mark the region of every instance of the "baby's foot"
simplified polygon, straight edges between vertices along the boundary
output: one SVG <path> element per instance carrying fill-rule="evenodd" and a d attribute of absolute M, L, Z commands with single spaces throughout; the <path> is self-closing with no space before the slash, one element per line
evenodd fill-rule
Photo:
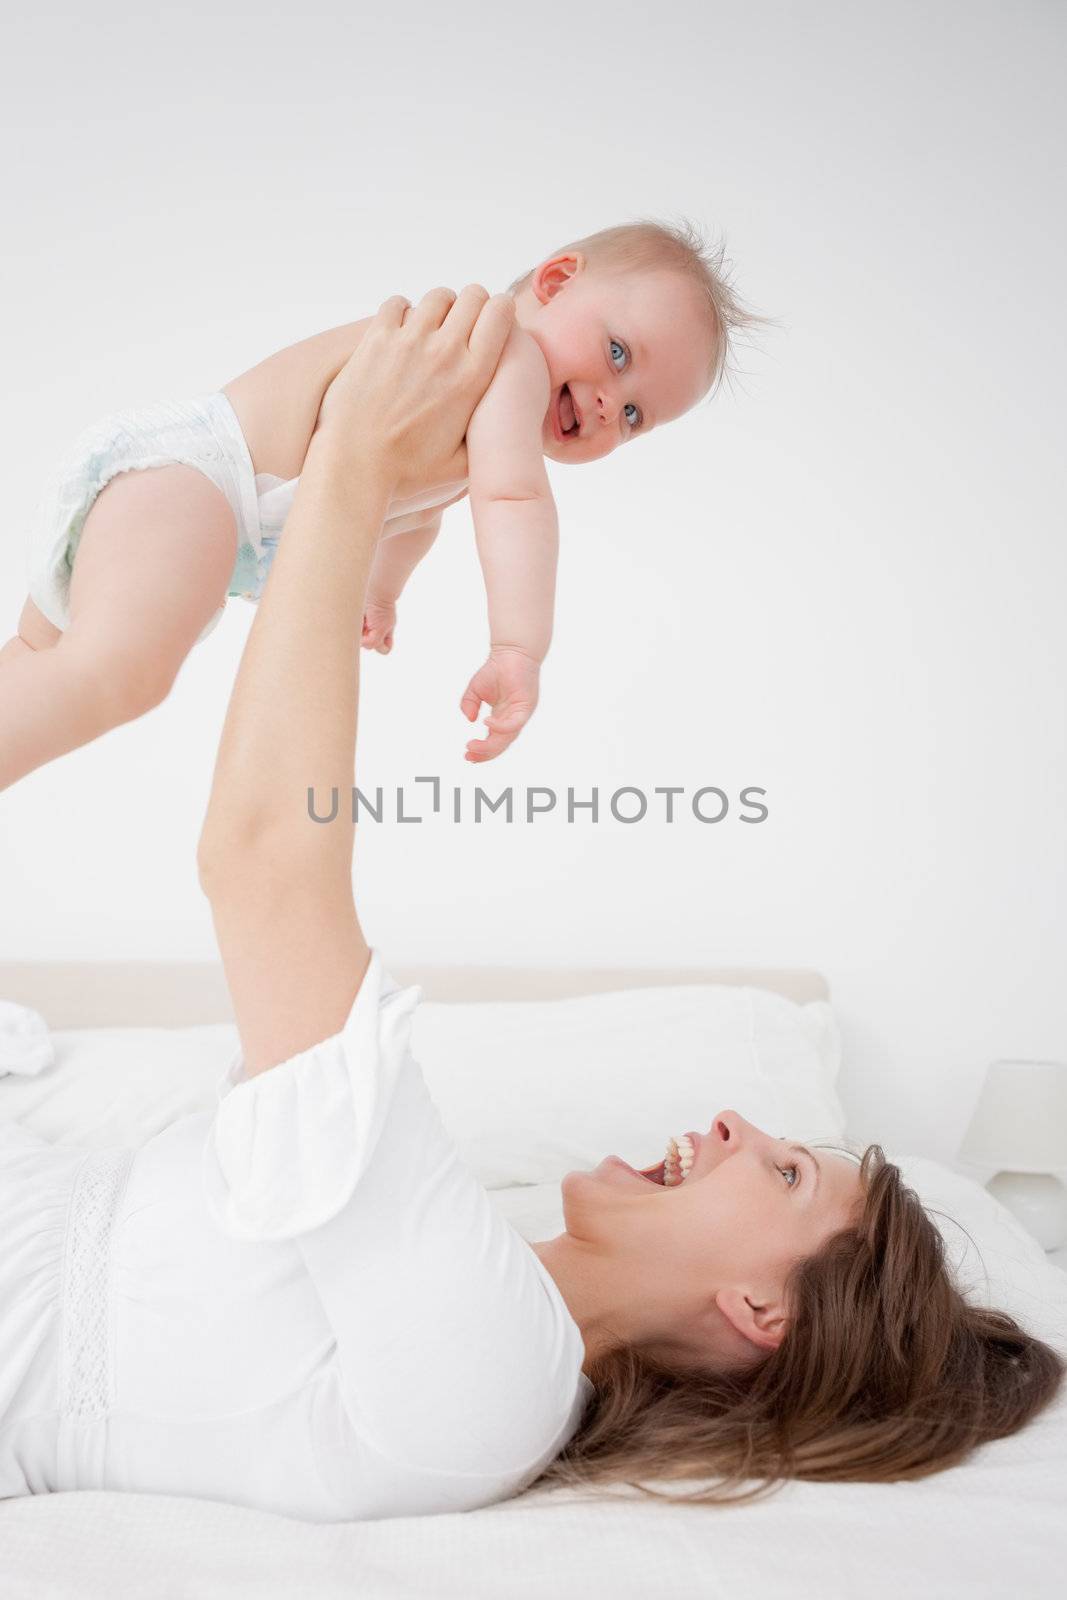
<path fill-rule="evenodd" d="M 363 648 L 376 650 L 378 653 L 387 654 L 391 652 L 396 618 L 396 604 L 383 604 L 369 599 L 365 602 L 361 643 Z"/>

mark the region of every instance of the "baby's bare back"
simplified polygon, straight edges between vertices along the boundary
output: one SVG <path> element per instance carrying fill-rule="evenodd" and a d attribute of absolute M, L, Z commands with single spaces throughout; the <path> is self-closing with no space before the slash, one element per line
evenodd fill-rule
<path fill-rule="evenodd" d="M 368 317 L 323 332 L 277 352 L 223 386 L 245 438 L 255 473 L 273 475 L 288 481 L 299 476 L 316 426 L 325 392 L 359 344 L 373 318 Z M 427 485 L 421 491 L 393 502 L 383 533 L 389 536 L 425 525 L 427 513 L 463 497 L 467 486 L 465 477 L 450 483 Z"/>

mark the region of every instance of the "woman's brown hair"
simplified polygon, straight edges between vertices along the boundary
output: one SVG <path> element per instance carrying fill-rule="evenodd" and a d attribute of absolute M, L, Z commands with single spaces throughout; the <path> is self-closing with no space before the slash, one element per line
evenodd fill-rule
<path fill-rule="evenodd" d="M 980 1444 L 1017 1432 L 1054 1398 L 1064 1376 L 1065 1362 L 1050 1345 L 1024 1331 L 1009 1314 L 968 1303 L 950 1279 L 943 1236 L 879 1145 L 870 1145 L 859 1164 L 863 1201 L 858 1220 L 794 1266 L 785 1285 L 791 1328 L 776 1350 L 739 1374 L 673 1369 L 633 1345 L 610 1348 L 587 1371 L 595 1389 L 573 1439 L 532 1486 L 540 1489 L 624 1483 L 653 1498 L 695 1505 L 761 1498 L 789 1479 L 881 1482 L 922 1477 L 959 1463 Z M 641 1480 L 716 1480 L 687 1495 L 664 1494 Z"/>

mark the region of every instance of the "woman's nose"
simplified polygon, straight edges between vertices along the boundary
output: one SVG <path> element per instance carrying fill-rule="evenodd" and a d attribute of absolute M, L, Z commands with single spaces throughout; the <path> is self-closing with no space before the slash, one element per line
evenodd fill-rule
<path fill-rule="evenodd" d="M 729 1151 L 735 1150 L 745 1143 L 767 1138 L 761 1129 L 750 1123 L 733 1109 L 726 1109 L 717 1115 L 709 1132 L 712 1139 L 723 1146 Z"/>
<path fill-rule="evenodd" d="M 713 1141 L 730 1149 L 736 1148 L 740 1141 L 743 1120 L 735 1111 L 727 1109 L 719 1113 L 713 1121 L 709 1134 Z"/>

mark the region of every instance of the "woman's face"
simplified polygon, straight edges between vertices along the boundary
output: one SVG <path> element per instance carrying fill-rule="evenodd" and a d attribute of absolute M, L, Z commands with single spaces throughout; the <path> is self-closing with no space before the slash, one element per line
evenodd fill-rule
<path fill-rule="evenodd" d="M 673 1359 L 717 1357 L 724 1367 L 744 1364 L 778 1345 L 789 1323 L 781 1291 L 794 1262 L 815 1252 L 833 1234 L 849 1226 L 863 1201 L 856 1161 L 823 1150 L 806 1153 L 783 1138 L 774 1138 L 729 1109 L 717 1115 L 707 1133 L 691 1135 L 695 1153 L 689 1175 L 673 1186 L 662 1187 L 663 1165 L 640 1172 L 612 1154 L 591 1171 L 568 1173 L 562 1184 L 567 1235 L 596 1257 L 598 1307 L 627 1306 L 625 1338 L 648 1341 Z"/>

